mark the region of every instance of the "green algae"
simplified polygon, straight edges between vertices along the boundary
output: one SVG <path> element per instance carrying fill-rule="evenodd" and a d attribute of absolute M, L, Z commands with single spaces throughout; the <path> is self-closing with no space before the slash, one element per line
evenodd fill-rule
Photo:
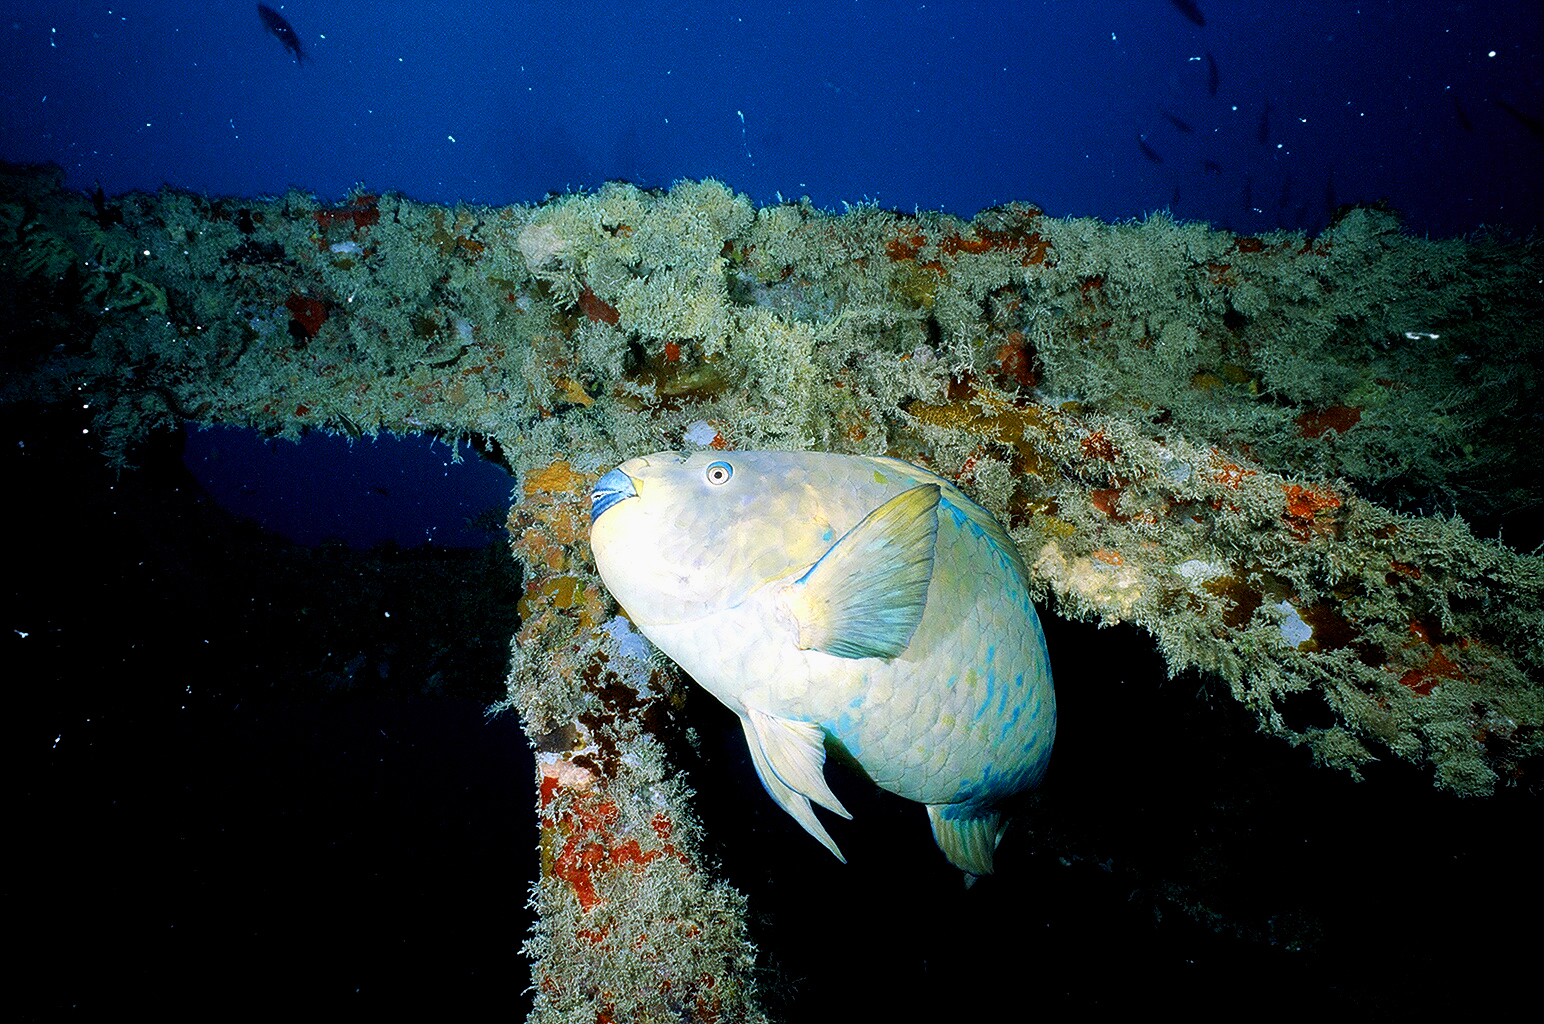
<path fill-rule="evenodd" d="M 718 921 L 710 939 L 681 932 L 725 1012 L 755 1012 L 743 899 L 702 870 L 686 788 L 668 779 L 666 740 L 646 723 L 682 680 L 667 663 L 628 671 L 584 542 L 587 487 L 608 467 L 637 452 L 710 444 L 898 454 L 954 479 L 1011 528 L 1038 592 L 1059 614 L 1144 628 L 1170 669 L 1216 676 L 1268 733 L 1310 750 L 1319 764 L 1355 775 L 1376 757 L 1425 765 L 1437 787 L 1471 797 L 1520 780 L 1544 747 L 1544 558 L 1476 534 L 1466 523 L 1538 508 L 1543 476 L 1533 416 L 1544 352 L 1536 283 L 1544 274 L 1536 241 L 1417 239 L 1381 210 L 1353 209 L 1316 239 L 1286 232 L 1248 239 L 1159 216 L 1124 224 L 1048 217 L 1023 203 L 981 212 L 974 220 L 857 207 L 835 216 L 801 202 L 761 208 L 711 180 L 654 193 L 615 183 L 530 208 L 440 207 L 363 191 L 332 207 L 300 194 L 264 200 L 212 200 L 170 190 L 113 200 L 122 222 L 110 222 L 50 172 L 7 169 L 0 198 L 0 285 L 23 315 L 58 323 L 68 336 L 14 368 L 5 397 L 78 395 L 91 405 L 105 458 L 126 466 L 146 432 L 178 421 L 249 424 L 269 433 L 423 431 L 495 441 L 522 479 L 510 532 L 531 595 L 515 643 L 508 701 L 561 780 L 545 843 L 571 840 L 578 807 L 611 806 L 618 819 L 584 834 L 604 850 L 584 877 L 550 868 L 533 893 L 538 1019 L 667 1019 L 658 963 L 614 940 L 659 922 Z M 1306 697 L 1323 711 L 1311 725 L 1288 709 Z M 671 856 L 648 808 L 668 813 Z M 555 765 L 586 763 L 583 789 Z M 614 696 L 623 681 L 641 696 L 621 707 Z"/>

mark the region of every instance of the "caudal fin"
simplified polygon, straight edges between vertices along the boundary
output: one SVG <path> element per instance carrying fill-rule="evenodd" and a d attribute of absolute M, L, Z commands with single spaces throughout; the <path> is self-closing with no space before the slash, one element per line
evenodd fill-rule
<path fill-rule="evenodd" d="M 973 877 L 993 874 L 993 858 L 995 850 L 1005 830 L 1005 823 L 1001 814 L 995 811 L 981 811 L 956 805 L 930 805 L 927 809 L 936 843 L 951 863 Z"/>

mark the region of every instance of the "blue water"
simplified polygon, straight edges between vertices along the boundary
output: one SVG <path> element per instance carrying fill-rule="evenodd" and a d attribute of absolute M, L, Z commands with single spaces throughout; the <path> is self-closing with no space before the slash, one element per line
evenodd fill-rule
<path fill-rule="evenodd" d="M 891 2 L 606 4 L 304 0 L 280 5 L 307 53 L 302 65 L 263 26 L 252 2 L 192 5 L 159 1 L 40 3 L 0 2 L 0 158 L 61 163 L 73 185 L 113 192 L 171 184 L 193 190 L 248 195 L 300 188 L 334 198 L 358 182 L 432 201 L 523 202 L 616 177 L 658 186 L 682 177 L 714 176 L 764 202 L 807 195 L 824 208 L 870 198 L 895 209 L 942 208 L 965 216 L 1008 199 L 1036 202 L 1054 214 L 1125 218 L 1160 209 L 1244 231 L 1323 226 L 1334 203 L 1385 200 L 1404 211 L 1415 231 L 1453 235 L 1483 223 L 1539 224 L 1544 194 L 1538 119 L 1544 116 L 1544 18 L 1537 3 L 1201 1 L 1202 28 L 1167 0 L 1096 4 L 1056 2 L 895 3 Z M 1217 66 L 1216 95 L 1208 92 L 1208 52 Z"/>
<path fill-rule="evenodd" d="M 0 1 L 0 160 L 58 162 L 72 187 L 276 195 L 292 187 L 336 199 L 357 184 L 436 202 L 515 203 L 620 177 L 648 186 L 712 175 L 761 203 L 806 196 L 829 210 L 860 201 L 968 215 L 1008 199 L 1035 202 L 1054 215 L 1134 218 L 1160 209 L 1242 232 L 1322 228 L 1339 203 L 1388 201 L 1415 231 L 1443 236 L 1498 222 L 1529 230 L 1544 220 L 1544 14 L 1535 3 L 1198 1 L 1203 27 L 1169 1 L 591 3 L 297 0 L 280 6 L 307 56 L 299 64 L 246 0 L 201 4 L 155 0 Z M 132 474 L 104 469 L 81 410 L 5 411 L 0 467 L 19 500 L 3 503 L 15 549 L 0 649 L 13 686 L 12 748 L 23 763 L 16 820 L 24 1018 L 153 1003 L 175 1019 L 257 1002 L 367 1011 L 524 1014 L 525 879 L 536 871 L 527 743 L 513 716 L 483 721 L 504 667 L 465 670 L 483 689 L 434 691 L 472 645 L 500 647 L 515 627 L 512 602 L 441 608 L 406 582 L 442 572 L 476 590 L 476 554 L 448 552 L 468 519 L 508 498 L 510 480 L 425 440 L 311 438 L 300 448 L 228 431 L 189 434 L 183 462 L 164 451 Z M 1111 845 L 1065 858 L 1056 834 L 1017 829 L 999 852 L 1000 876 L 967 900 L 917 811 L 836 770 L 830 781 L 858 820 L 831 824 L 851 863 L 839 866 L 759 794 L 736 722 L 710 700 L 691 701 L 701 749 L 679 743 L 715 859 L 752 900 L 757 942 L 792 987 L 768 998 L 798 1020 L 948 1012 L 985 1020 L 994 1008 L 1204 1007 L 1220 1017 L 1261 998 L 1365 1012 L 1464 1005 L 1518 972 L 1489 928 L 1538 904 L 1519 834 L 1537 816 L 1536 783 L 1482 803 L 1433 795 L 1427 775 L 1388 759 L 1359 787 L 1256 732 L 1250 715 L 1191 675 L 1168 681 L 1146 638 L 1046 616 L 1064 726 L 1044 792 L 1054 812 L 1084 812 Z M 261 545 L 207 513 L 185 471 L 234 510 L 295 541 L 435 543 L 410 558 Z M 1166 882 L 1205 873 L 1215 847 L 1225 892 L 1249 894 L 1215 933 Z M 1319 953 L 1286 952 L 1296 919 L 1324 922 Z M 878 950 L 891 970 L 853 981 L 852 950 Z"/>
<path fill-rule="evenodd" d="M 73 187 L 115 192 L 166 185 L 225 195 L 278 194 L 294 186 L 333 199 L 358 184 L 437 202 L 519 203 L 617 178 L 663 187 L 680 178 L 714 176 L 763 203 L 806 195 L 827 209 L 868 199 L 896 209 L 940 208 L 965 216 L 1010 199 L 1036 202 L 1053 214 L 1125 219 L 1161 209 L 1235 230 L 1322 229 L 1340 203 L 1389 201 L 1416 231 L 1446 236 L 1496 222 L 1535 228 L 1544 212 L 1544 163 L 1536 120 L 1544 116 L 1544 19 L 1537 4 L 1203 2 L 1204 28 L 1167 0 L 1086 5 L 1054 2 L 898 3 L 889 2 L 604 4 L 456 2 L 359 4 L 322 0 L 277 4 L 301 43 L 303 62 L 266 30 L 253 2 L 0 3 L 0 160 L 59 162 Z M 383 535 L 368 522 L 338 516 L 311 529 L 290 520 L 289 536 L 331 532 L 366 546 Z M 461 518 L 403 517 L 397 539 L 449 537 Z M 347 446 L 312 453 L 325 480 L 350 476 Z M 235 512 L 261 520 L 270 510 L 245 503 L 252 489 L 225 495 Z M 275 463 L 254 451 L 245 471 L 253 478 Z M 401 509 L 376 500 L 372 515 Z"/>
<path fill-rule="evenodd" d="M 497 543 L 511 499 L 513 477 L 463 443 L 457 448 L 431 437 L 385 435 L 355 440 L 336 434 L 312 431 L 296 441 L 262 437 L 246 428 L 222 427 L 203 429 L 185 429 L 184 464 L 211 495 L 227 508 L 292 541 L 312 547 L 334 537 L 362 549 L 389 542 L 405 549 L 425 544 L 459 549 Z"/>

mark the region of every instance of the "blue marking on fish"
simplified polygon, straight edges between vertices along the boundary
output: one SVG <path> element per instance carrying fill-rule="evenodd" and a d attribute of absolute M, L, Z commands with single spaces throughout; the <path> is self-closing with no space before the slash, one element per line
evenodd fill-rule
<path fill-rule="evenodd" d="M 811 804 L 850 818 L 823 778 L 826 740 L 838 741 L 880 787 L 927 806 L 935 840 L 948 858 L 970 875 L 988 874 L 1004 827 L 998 803 L 1039 783 L 1048 762 L 1055 732 L 1055 702 L 1049 661 L 1021 555 L 999 523 L 948 481 L 898 460 L 786 451 L 687 454 L 661 453 L 631 460 L 602 476 L 591 497 L 591 544 L 601 577 L 641 632 L 740 717 L 758 776 L 775 801 L 838 858 L 843 858 Z"/>

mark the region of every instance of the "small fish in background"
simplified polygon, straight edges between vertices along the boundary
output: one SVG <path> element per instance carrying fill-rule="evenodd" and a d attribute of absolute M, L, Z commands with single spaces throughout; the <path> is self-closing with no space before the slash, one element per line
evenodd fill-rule
<path fill-rule="evenodd" d="M 298 34 L 287 20 L 274 9 L 260 3 L 257 8 L 260 17 L 267 31 L 280 41 L 285 47 L 293 53 L 297 64 L 303 63 L 304 55 Z"/>
<path fill-rule="evenodd" d="M 1206 22 L 1203 14 L 1194 0 L 1170 0 L 1174 7 L 1183 14 L 1186 18 L 1199 27 L 1204 27 Z"/>
<path fill-rule="evenodd" d="M 1209 96 L 1217 96 L 1220 80 L 1218 65 L 1213 55 L 1209 50 L 1204 54 L 1208 68 L 1207 89 Z"/>
<path fill-rule="evenodd" d="M 1038 785 L 1049 760 L 1056 724 L 1055 698 L 1044 636 L 1029 594 L 1027 571 L 1016 546 L 994 517 L 943 478 L 899 460 L 810 452 L 707 452 L 686 455 L 664 452 L 629 460 L 601 477 L 592 493 L 590 541 L 599 575 L 643 635 L 739 716 L 759 778 L 772 799 L 839 859 L 846 860 L 812 809 L 812 802 L 851 818 L 823 777 L 827 742 L 845 750 L 880 788 L 926 806 L 936 844 L 969 880 L 993 872 L 993 854 L 1005 828 L 1001 802 Z"/>
<path fill-rule="evenodd" d="M 1474 133 L 1474 126 L 1460 102 L 1456 96 L 1452 99 L 1454 112 L 1460 126 L 1465 133 Z"/>
<path fill-rule="evenodd" d="M 1530 115 L 1502 99 L 1493 98 L 1488 101 L 1494 106 L 1506 112 L 1531 134 L 1540 139 L 1544 139 L 1544 120 Z"/>
<path fill-rule="evenodd" d="M 121 206 L 109 204 L 101 184 L 97 183 L 92 193 L 92 200 L 94 211 L 90 218 L 104 231 L 114 225 L 122 225 L 124 221 Z"/>
<path fill-rule="evenodd" d="M 1140 136 L 1138 136 L 1137 140 L 1139 148 L 1145 158 L 1155 164 L 1162 165 L 1164 162 L 1163 157 Z"/>
<path fill-rule="evenodd" d="M 1161 110 L 1162 115 L 1175 129 L 1183 134 L 1194 134 L 1194 127 L 1165 109 Z"/>

